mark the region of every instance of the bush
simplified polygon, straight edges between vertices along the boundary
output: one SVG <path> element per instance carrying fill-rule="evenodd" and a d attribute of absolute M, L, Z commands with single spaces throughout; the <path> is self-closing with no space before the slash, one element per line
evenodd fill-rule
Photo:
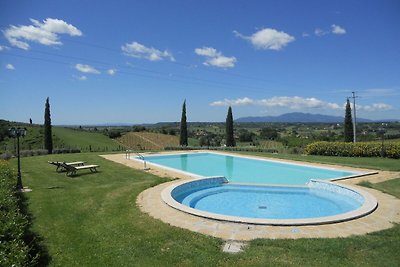
<path fill-rule="evenodd" d="M 11 153 L 6 152 L 2 154 L 0 154 L 0 160 L 7 160 L 11 159 L 12 155 Z"/>
<path fill-rule="evenodd" d="M 74 153 L 79 153 L 82 151 L 78 148 L 58 148 L 53 150 L 53 154 L 57 154 Z"/>
<path fill-rule="evenodd" d="M 264 148 L 244 147 L 211 147 L 210 149 L 212 150 L 223 151 L 227 151 L 246 152 L 255 152 L 274 153 L 278 153 L 278 150 L 271 148 L 266 149 Z M 205 150 L 203 149 L 208 149 L 207 147 L 192 147 L 186 146 L 184 147 L 178 146 L 176 147 L 166 147 L 163 149 L 168 150 L 196 150 L 200 149 Z"/>
<path fill-rule="evenodd" d="M 337 156 L 350 157 L 378 157 L 382 156 L 383 151 L 383 156 L 396 159 L 400 158 L 400 142 L 385 142 L 382 150 L 382 142 L 360 142 L 356 143 L 336 142 L 328 142 L 323 141 L 311 143 L 305 147 L 305 153 L 311 155 Z"/>
<path fill-rule="evenodd" d="M 20 151 L 20 155 L 21 157 L 32 156 L 43 155 L 47 155 L 48 153 L 48 151 L 44 149 L 35 149 L 33 150 L 22 150 Z"/>
<path fill-rule="evenodd" d="M 15 179 L 16 175 L 5 161 L 0 161 L 0 242 L 0 266 L 25 266 L 34 265 L 34 260 L 30 256 L 30 247 L 25 243 L 24 238 L 29 224 L 27 217 L 23 215 L 19 207 L 17 193 L 15 187 L 16 183 Z"/>

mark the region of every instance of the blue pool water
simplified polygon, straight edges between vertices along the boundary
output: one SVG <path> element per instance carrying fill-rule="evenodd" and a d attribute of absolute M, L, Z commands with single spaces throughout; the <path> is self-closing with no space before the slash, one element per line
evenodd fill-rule
<path fill-rule="evenodd" d="M 331 216 L 348 212 L 356 209 L 360 207 L 363 203 L 348 195 L 335 193 L 317 188 L 299 187 L 263 186 L 249 186 L 230 184 L 217 184 L 199 188 L 192 188 L 189 190 L 179 190 L 171 195 L 175 200 L 189 207 L 204 211 L 231 216 L 254 218 L 275 219 L 302 219 Z"/>
<path fill-rule="evenodd" d="M 292 164 L 283 163 L 274 161 L 260 160 L 234 156 L 211 153 L 195 153 L 191 154 L 185 154 L 158 156 L 146 156 L 145 160 L 149 162 L 191 173 L 202 176 L 224 176 L 231 182 L 238 183 L 271 184 L 304 185 L 311 179 L 317 179 L 326 180 L 358 174 L 357 173 L 338 170 L 321 168 Z"/>

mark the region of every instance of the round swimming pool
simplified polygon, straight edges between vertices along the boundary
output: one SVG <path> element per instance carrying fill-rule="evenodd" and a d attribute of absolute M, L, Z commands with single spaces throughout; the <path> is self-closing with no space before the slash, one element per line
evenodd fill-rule
<path fill-rule="evenodd" d="M 169 205 L 179 210 L 199 216 L 220 220 L 260 224 L 283 225 L 300 225 L 330 223 L 348 220 L 368 214 L 377 207 L 376 199 L 366 192 L 324 181 L 313 180 L 306 186 L 273 186 L 232 184 L 222 177 L 215 177 L 182 182 L 167 188 L 162 194 L 163 200 Z"/>

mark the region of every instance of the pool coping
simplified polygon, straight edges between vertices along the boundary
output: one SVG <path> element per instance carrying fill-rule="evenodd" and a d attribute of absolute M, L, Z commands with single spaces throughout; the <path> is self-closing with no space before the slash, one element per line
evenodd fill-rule
<path fill-rule="evenodd" d="M 323 180 L 312 179 L 321 183 L 330 184 L 334 186 L 343 188 L 358 193 L 364 198 L 364 202 L 362 206 L 354 210 L 344 213 L 331 216 L 327 216 L 315 218 L 293 219 L 278 219 L 256 218 L 232 216 L 214 213 L 195 209 L 178 202 L 172 197 L 172 192 L 175 188 L 194 181 L 198 181 L 210 179 L 216 179 L 225 178 L 222 176 L 214 176 L 197 179 L 193 179 L 177 182 L 165 188 L 161 193 L 161 199 L 168 205 L 173 208 L 186 213 L 205 218 L 223 221 L 260 225 L 287 226 L 318 225 L 348 221 L 365 216 L 375 211 L 378 206 L 378 203 L 375 197 L 366 191 L 346 185 L 339 184 Z M 270 184 L 252 184 L 252 186 L 267 187 L 282 187 L 282 185 Z M 287 186 L 290 187 L 309 187 L 307 186 Z"/>
<path fill-rule="evenodd" d="M 149 155 L 149 157 L 158 156 L 166 156 L 186 154 L 198 154 L 205 153 L 221 155 L 228 156 L 233 156 L 248 159 L 254 160 L 271 162 L 283 164 L 300 166 L 305 167 L 319 169 L 324 169 L 338 171 L 358 172 L 353 175 L 345 176 L 329 179 L 320 179 L 326 181 L 337 181 L 350 179 L 362 177 L 372 175 L 379 173 L 378 171 L 370 171 L 364 172 L 356 171 L 353 169 L 342 167 L 339 168 L 331 166 L 320 166 L 311 164 L 295 162 L 291 162 L 278 159 L 268 159 L 257 157 L 244 155 L 240 155 L 221 152 L 211 151 L 197 150 L 199 151 L 188 151 L 176 153 L 153 153 Z M 145 161 L 147 165 L 165 169 L 171 171 L 197 178 L 203 178 L 208 177 L 197 174 L 185 171 L 166 166 L 148 161 Z M 144 161 L 136 156 L 130 156 L 129 159 L 134 160 L 140 162 Z M 286 184 L 275 184 L 280 185 L 286 186 Z M 314 177 L 313 179 L 318 179 L 318 177 Z"/>

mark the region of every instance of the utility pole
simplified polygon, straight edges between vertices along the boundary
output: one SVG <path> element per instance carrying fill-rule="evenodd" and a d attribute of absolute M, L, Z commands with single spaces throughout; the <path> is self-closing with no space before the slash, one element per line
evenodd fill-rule
<path fill-rule="evenodd" d="M 357 97 L 355 94 L 354 90 L 352 93 L 353 103 L 353 112 L 354 116 L 352 117 L 354 117 L 353 130 L 353 142 L 356 143 L 356 104 L 355 100 Z"/>

